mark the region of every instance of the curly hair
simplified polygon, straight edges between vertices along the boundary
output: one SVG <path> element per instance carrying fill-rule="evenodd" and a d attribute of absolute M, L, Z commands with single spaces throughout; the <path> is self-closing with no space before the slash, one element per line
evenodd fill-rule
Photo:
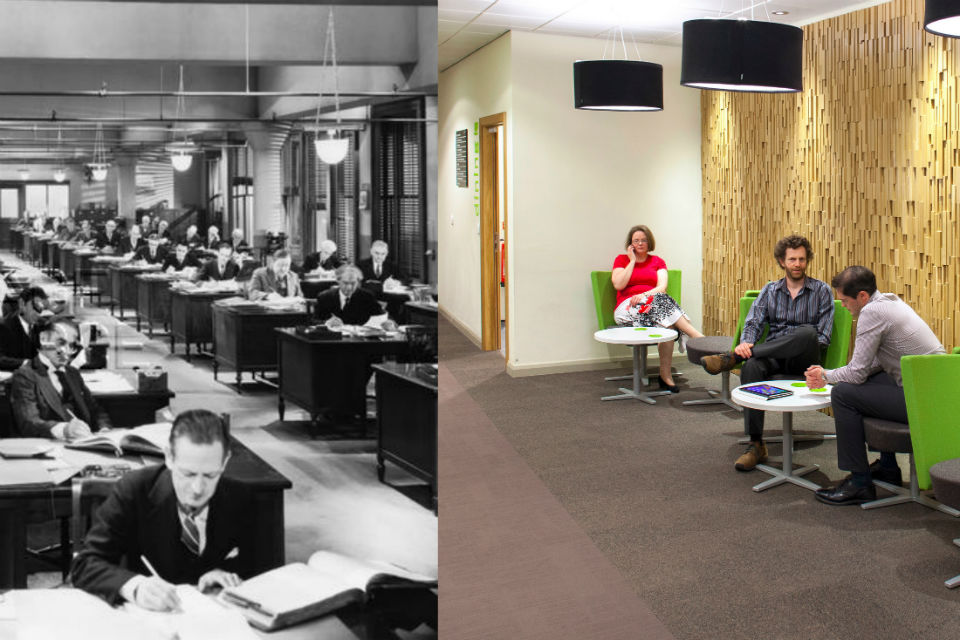
<path fill-rule="evenodd" d="M 811 261 L 814 255 L 810 243 L 805 237 L 798 235 L 790 235 L 779 240 L 775 246 L 774 255 L 778 263 L 785 259 L 787 249 L 796 249 L 802 247 L 805 249 L 807 262 Z"/>

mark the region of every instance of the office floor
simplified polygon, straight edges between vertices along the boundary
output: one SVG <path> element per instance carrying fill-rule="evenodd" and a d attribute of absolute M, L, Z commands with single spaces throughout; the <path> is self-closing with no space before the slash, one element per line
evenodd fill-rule
<path fill-rule="evenodd" d="M 462 446 L 478 446 L 487 423 L 506 452 L 483 462 L 500 474 L 500 459 L 514 455 L 523 465 L 513 476 L 519 488 L 495 491 L 492 477 L 484 487 L 448 459 L 457 452 L 441 437 L 441 481 L 447 506 L 455 495 L 470 498 L 473 512 L 495 514 L 524 495 L 539 495 L 539 502 L 511 510 L 509 521 L 490 519 L 472 547 L 464 542 L 475 522 L 465 518 L 441 518 L 441 560 L 450 588 L 441 602 L 441 626 L 469 613 L 467 601 L 450 595 L 499 596 L 485 618 L 474 617 L 468 638 L 510 638 L 509 625 L 526 624 L 527 637 L 670 637 L 681 639 L 722 638 L 960 638 L 955 622 L 960 610 L 960 593 L 946 589 L 942 581 L 960 572 L 960 550 L 951 543 L 960 533 L 960 520 L 914 504 L 871 510 L 831 507 L 816 502 L 809 491 L 788 484 L 757 494 L 750 487 L 769 477 L 761 472 L 737 473 L 732 464 L 743 448 L 735 442 L 743 431 L 741 414 L 720 406 L 683 407 L 682 400 L 705 398 L 704 388 L 719 388 L 719 380 L 677 355 L 673 366 L 687 375 L 680 379 L 681 394 L 659 398 L 655 407 L 632 401 L 600 402 L 617 387 L 599 371 L 511 379 L 498 353 L 483 353 L 441 317 L 440 356 L 445 378 L 441 386 L 441 425 L 455 414 L 466 425 L 455 432 Z M 822 465 L 807 477 L 823 485 L 839 479 L 834 442 L 798 444 L 795 461 Z M 794 431 L 833 432 L 832 418 L 818 412 L 796 415 Z M 508 579 L 488 568 L 502 565 L 502 558 L 526 556 L 538 559 Z M 588 559 L 616 568 L 603 583 L 577 572 Z M 632 623 L 638 610 L 620 590 L 620 579 L 639 603 L 640 616 L 649 611 L 654 621 Z M 571 616 L 602 631 L 592 636 L 566 620 Z M 615 635 L 616 621 L 632 625 L 633 634 Z M 587 615 L 577 603 L 603 600 Z M 548 520 L 542 515 L 553 504 L 564 511 Z M 774 415 L 766 427 L 777 432 L 780 422 Z"/>
<path fill-rule="evenodd" d="M 114 319 L 105 308 L 92 307 L 87 301 L 74 301 L 74 312 L 79 321 L 96 320 L 107 328 L 113 346 L 108 353 L 109 368 L 161 365 L 168 373 L 169 387 L 177 394 L 170 406 L 175 413 L 192 407 L 231 413 L 231 424 L 234 435 L 293 482 L 293 488 L 286 492 L 285 503 L 287 562 L 305 561 L 314 550 L 327 549 L 346 554 L 389 561 L 423 573 L 437 571 L 437 519 L 429 508 L 429 490 L 399 469 L 388 465 L 387 481 L 396 487 L 378 483 L 375 468 L 375 440 L 349 435 L 353 427 L 332 427 L 315 438 L 308 435 L 308 415 L 288 402 L 285 422 L 278 421 L 275 390 L 265 385 L 245 385 L 241 395 L 225 382 L 234 380 L 231 372 L 214 382 L 209 358 L 200 357 L 187 364 L 183 357 L 170 354 L 168 338 L 157 334 L 153 340 L 135 330 L 128 315 L 126 324 Z M 49 586 L 59 583 L 59 574 L 44 573 L 31 575 L 30 586 Z M 2 263 L 41 275 L 7 252 L 0 252 Z M 374 437 L 376 427 L 369 427 L 367 436 Z"/>

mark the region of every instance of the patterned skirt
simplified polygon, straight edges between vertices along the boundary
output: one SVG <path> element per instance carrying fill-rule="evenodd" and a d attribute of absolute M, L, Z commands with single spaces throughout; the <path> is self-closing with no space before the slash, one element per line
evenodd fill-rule
<path fill-rule="evenodd" d="M 619 326 L 649 327 L 658 326 L 669 327 L 676 323 L 681 317 L 689 318 L 676 301 L 670 296 L 665 293 L 657 293 L 648 301 L 649 307 L 645 313 L 639 310 L 646 305 L 635 305 L 631 307 L 629 298 L 623 301 L 617 308 L 614 315 L 615 320 Z"/>

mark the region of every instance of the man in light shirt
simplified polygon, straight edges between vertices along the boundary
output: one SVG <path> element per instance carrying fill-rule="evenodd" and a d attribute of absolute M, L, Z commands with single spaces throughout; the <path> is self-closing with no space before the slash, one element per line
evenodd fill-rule
<path fill-rule="evenodd" d="M 174 584 L 195 584 L 201 591 L 216 586 L 235 586 L 257 569 L 253 561 L 256 508 L 251 493 L 238 481 L 223 476 L 230 457 L 229 426 L 216 414 L 202 409 L 183 412 L 174 420 L 165 454 L 165 465 L 152 465 L 126 474 L 117 484 L 112 494 L 96 512 L 95 521 L 73 563 L 71 575 L 75 586 L 115 604 L 128 601 L 150 610 L 171 611 L 180 607 Z"/>
<path fill-rule="evenodd" d="M 11 400 L 15 421 L 23 437 L 42 437 L 69 441 L 91 435 L 91 431 L 111 427 L 110 418 L 98 406 L 77 369 L 68 364 L 79 350 L 79 330 L 71 320 L 58 319 L 39 330 L 39 349 L 37 355 L 18 369 L 14 374 L 11 384 Z"/>
<path fill-rule="evenodd" d="M 289 297 L 301 297 L 302 293 L 298 276 L 291 271 L 291 255 L 286 249 L 279 249 L 274 253 L 272 264 L 268 267 L 262 267 L 257 269 L 252 276 L 249 289 L 249 299 L 273 301 Z"/>
<path fill-rule="evenodd" d="M 828 371 L 817 365 L 809 367 L 805 373 L 807 387 L 820 388 L 829 383 L 834 385 L 831 397 L 837 436 L 838 468 L 851 472 L 838 486 L 816 490 L 815 499 L 830 505 L 855 505 L 877 499 L 873 478 L 895 484 L 903 482 L 894 452 L 882 452 L 879 460 L 869 465 L 864 444 L 865 440 L 863 417 L 874 417 L 902 423 L 908 422 L 900 365 L 901 356 L 945 353 L 944 348 L 931 329 L 912 308 L 892 293 L 882 293 L 877 290 L 875 275 L 864 266 L 851 266 L 836 276 L 831 284 L 837 291 L 838 298 L 857 321 L 854 352 L 848 365 Z"/>

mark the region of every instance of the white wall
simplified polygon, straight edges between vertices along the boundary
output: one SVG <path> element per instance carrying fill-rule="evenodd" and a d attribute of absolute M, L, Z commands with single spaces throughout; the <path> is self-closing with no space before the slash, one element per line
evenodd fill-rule
<path fill-rule="evenodd" d="M 507 112 L 508 145 L 512 137 L 510 63 L 512 33 L 508 33 L 440 74 L 438 105 L 439 130 L 438 139 L 438 233 L 439 245 L 438 268 L 438 290 L 440 307 L 477 343 L 481 333 L 480 300 L 480 254 L 479 217 L 475 215 L 474 202 L 476 179 L 474 172 L 474 144 L 478 139 L 474 132 L 474 124 L 479 118 L 501 112 Z M 462 129 L 469 130 L 469 163 L 468 188 L 458 188 L 456 182 L 455 132 Z"/>
<path fill-rule="evenodd" d="M 701 288 L 702 242 L 699 92 L 679 86 L 680 47 L 641 45 L 640 57 L 664 65 L 664 111 L 653 113 L 586 112 L 573 109 L 572 65 L 575 60 L 601 57 L 603 42 L 593 39 L 513 32 L 441 74 L 439 200 L 442 257 L 440 299 L 445 311 L 462 325 L 480 334 L 479 238 L 472 209 L 473 175 L 469 191 L 455 188 L 454 131 L 471 125 L 478 117 L 506 109 L 508 126 L 508 272 L 510 276 L 509 372 L 516 375 L 595 367 L 626 356 L 628 351 L 599 344 L 592 337 L 596 322 L 589 279 L 590 270 L 610 269 L 630 225 L 642 223 L 651 227 L 658 241 L 655 253 L 684 274 L 682 304 L 697 327 L 701 324 Z"/>

